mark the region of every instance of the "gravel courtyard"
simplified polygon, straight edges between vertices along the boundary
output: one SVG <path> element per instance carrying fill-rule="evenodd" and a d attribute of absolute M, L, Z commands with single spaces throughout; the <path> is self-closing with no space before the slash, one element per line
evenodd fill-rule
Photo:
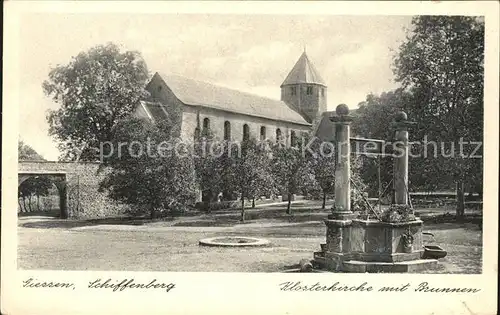
<path fill-rule="evenodd" d="M 18 220 L 18 267 L 22 269 L 81 270 L 164 271 L 210 271 L 233 272 L 280 272 L 304 259 L 311 259 L 314 251 L 318 251 L 321 243 L 325 242 L 325 224 L 318 219 L 300 222 L 280 219 L 262 219 L 252 220 L 245 224 L 234 222 L 225 222 L 216 226 L 205 226 L 211 223 L 191 218 L 184 223 L 181 219 L 171 222 L 151 222 L 139 225 L 107 224 L 81 224 L 77 221 L 66 221 L 45 217 L 25 217 Z M 482 262 L 482 232 L 479 225 L 470 223 L 431 223 L 423 225 L 425 230 L 435 235 L 435 240 L 431 242 L 439 245 L 448 251 L 448 256 L 440 260 L 437 269 L 427 271 L 431 273 L 480 273 Z M 256 248 L 224 248 L 199 246 L 198 241 L 203 238 L 228 235 L 247 236 L 265 238 L 271 242 L 271 246 Z"/>

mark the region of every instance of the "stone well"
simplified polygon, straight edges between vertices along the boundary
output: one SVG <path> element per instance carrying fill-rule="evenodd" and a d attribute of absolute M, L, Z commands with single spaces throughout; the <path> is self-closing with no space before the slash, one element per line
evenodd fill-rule
<path fill-rule="evenodd" d="M 355 219 L 351 220 L 325 220 L 327 227 L 326 243 L 322 251 L 314 253 L 314 260 L 321 268 L 333 271 L 356 272 L 414 272 L 426 269 L 435 265 L 438 261 L 430 259 L 421 259 L 423 252 L 422 234 L 423 222 L 419 220 L 403 223 L 390 223 L 372 220 L 371 221 Z M 410 251 L 404 247 L 403 234 L 410 234 L 413 239 Z"/>
<path fill-rule="evenodd" d="M 350 184 L 351 180 L 350 167 L 350 122 L 353 120 L 346 105 L 338 105 L 336 115 L 331 118 L 335 125 L 335 146 L 338 151 L 335 178 L 335 201 L 331 214 L 325 222 L 327 228 L 326 243 L 321 246 L 322 250 L 314 253 L 314 263 L 322 268 L 330 271 L 351 272 L 417 272 L 436 265 L 437 259 L 420 259 L 424 251 L 423 244 L 423 222 L 417 218 L 411 221 L 394 223 L 384 222 L 380 220 L 361 220 L 350 210 Z M 412 125 L 407 120 L 407 115 L 401 112 L 397 114 L 393 124 L 395 139 L 399 146 L 401 154 L 394 157 L 394 194 L 393 202 L 395 206 L 407 207 L 408 203 L 408 126 Z M 411 238 L 411 242 L 404 241 Z"/>

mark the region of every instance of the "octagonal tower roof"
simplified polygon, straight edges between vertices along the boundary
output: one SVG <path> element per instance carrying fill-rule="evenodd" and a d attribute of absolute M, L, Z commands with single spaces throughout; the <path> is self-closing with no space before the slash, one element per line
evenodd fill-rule
<path fill-rule="evenodd" d="M 309 59 L 305 51 L 304 51 L 284 81 L 281 86 L 299 84 L 317 84 L 321 85 L 326 86 L 324 81 L 315 67 Z"/>

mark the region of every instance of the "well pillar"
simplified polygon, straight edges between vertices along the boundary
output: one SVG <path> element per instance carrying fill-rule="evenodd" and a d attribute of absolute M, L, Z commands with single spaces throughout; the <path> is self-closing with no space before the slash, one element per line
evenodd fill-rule
<path fill-rule="evenodd" d="M 327 228 L 326 243 L 322 245 L 322 251 L 314 253 L 314 260 L 317 265 L 330 271 L 353 272 L 417 272 L 433 266 L 438 262 L 433 259 L 420 259 L 423 252 L 423 243 L 422 236 L 423 222 L 418 219 L 400 222 L 387 222 L 373 219 L 369 220 L 357 219 L 350 206 L 350 133 L 350 123 L 352 119 L 349 115 L 349 111 L 346 105 L 342 104 L 336 108 L 336 115 L 330 118 L 335 125 L 336 168 L 335 177 L 335 201 L 331 214 L 325 222 Z M 394 162 L 394 205 L 408 205 L 408 127 L 411 123 L 407 122 L 407 115 L 401 112 L 396 115 L 392 126 L 395 131 Z"/>

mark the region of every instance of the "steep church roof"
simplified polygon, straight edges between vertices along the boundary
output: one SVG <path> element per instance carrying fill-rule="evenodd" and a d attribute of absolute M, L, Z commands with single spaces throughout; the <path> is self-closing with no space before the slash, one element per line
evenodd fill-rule
<path fill-rule="evenodd" d="M 335 140 L 335 125 L 330 121 L 330 117 L 336 112 L 332 111 L 325 111 L 327 112 L 323 112 L 315 128 L 315 130 L 313 130 L 313 135 L 317 137 L 321 142 L 334 142 Z"/>
<path fill-rule="evenodd" d="M 323 112 L 314 130 L 313 131 L 313 135 L 317 137 L 321 142 L 335 142 L 335 124 L 329 118 L 336 115 L 335 111 L 327 111 Z M 357 109 L 350 109 L 350 115 L 356 118 L 357 114 Z"/>
<path fill-rule="evenodd" d="M 205 82 L 199 81 L 176 75 L 161 75 L 157 73 L 163 80 L 181 102 L 187 105 L 197 106 L 211 108 L 241 114 L 269 119 L 273 120 L 289 122 L 305 125 L 310 125 L 302 116 L 290 108 L 285 102 L 243 92 Z"/>
<path fill-rule="evenodd" d="M 141 101 L 142 110 L 144 110 L 144 111 L 148 117 L 153 119 L 154 120 L 164 120 L 169 119 L 169 115 L 167 111 L 164 106 L 160 103 L 155 102 Z"/>
<path fill-rule="evenodd" d="M 309 59 L 305 51 L 304 51 L 284 81 L 281 86 L 305 83 L 314 84 L 318 84 L 326 86 L 324 81 L 319 74 L 317 70 Z"/>

